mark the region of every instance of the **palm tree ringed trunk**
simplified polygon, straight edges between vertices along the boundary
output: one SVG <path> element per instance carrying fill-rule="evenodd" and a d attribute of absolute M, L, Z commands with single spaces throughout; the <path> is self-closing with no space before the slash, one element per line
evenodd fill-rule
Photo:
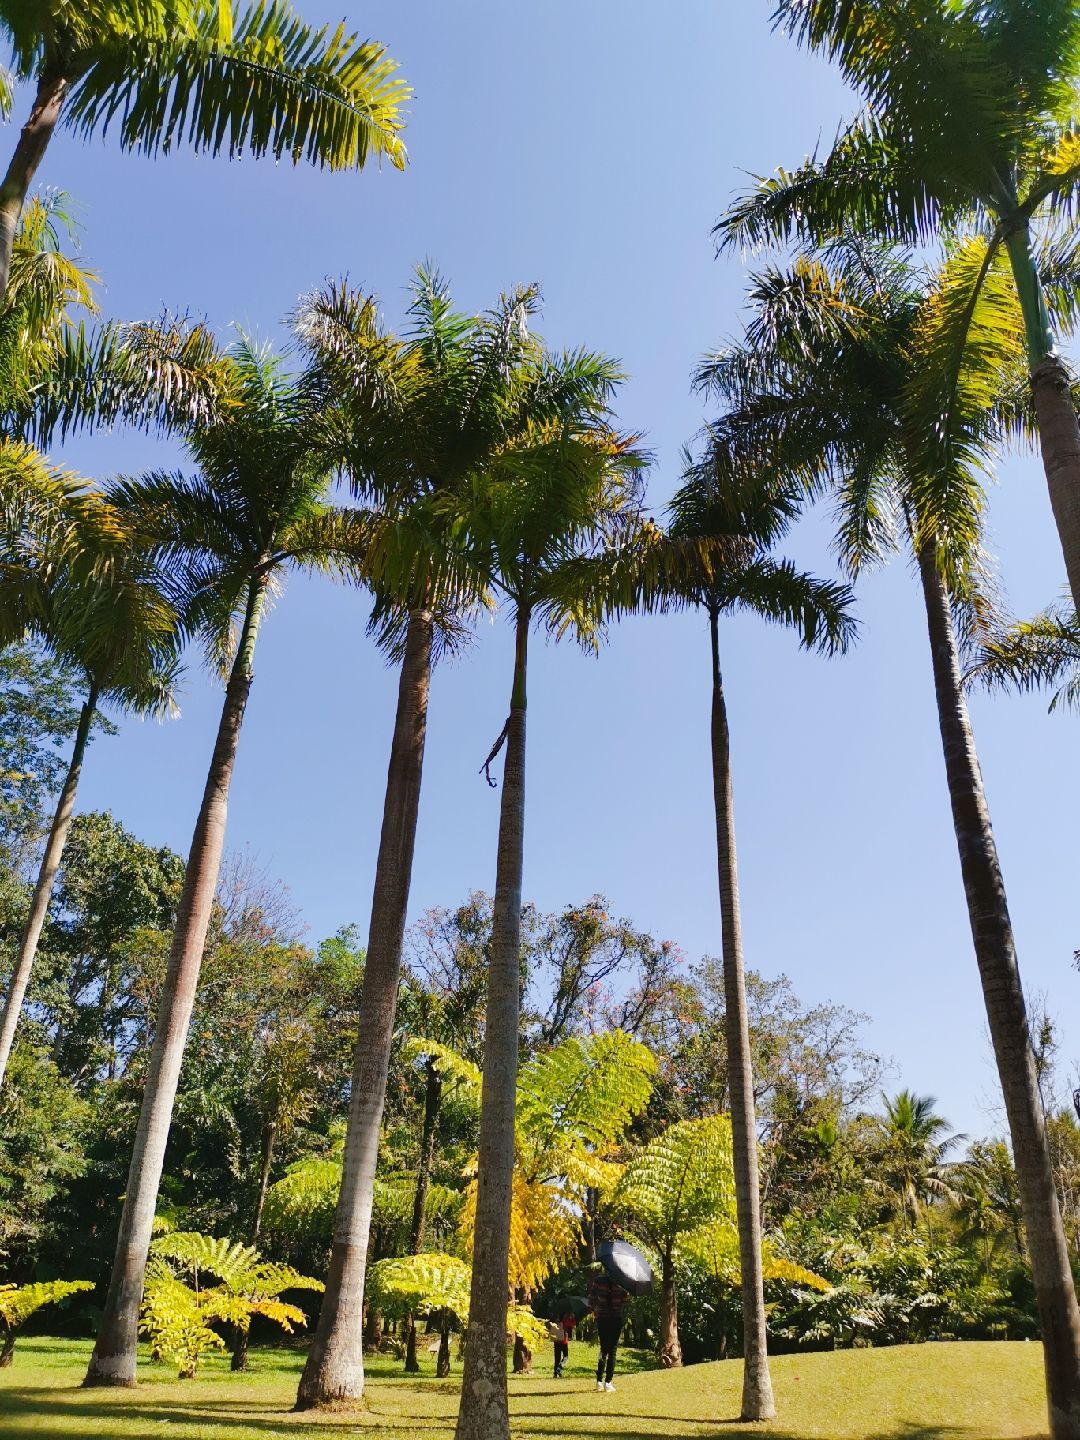
<path fill-rule="evenodd" d="M 409 1249 L 413 1255 L 419 1254 L 423 1247 L 425 1231 L 425 1212 L 434 1157 L 436 1130 L 441 1102 L 443 1083 L 438 1069 L 429 1058 L 426 1067 L 425 1101 L 421 1137 L 417 1183 L 415 1190 Z M 416 1352 L 416 1318 L 412 1314 L 408 1320 L 405 1363 L 404 1367 L 407 1372 L 416 1373 L 420 1368 Z"/>
<path fill-rule="evenodd" d="M 69 86 L 67 79 L 60 74 L 46 73 L 40 77 L 34 102 L 29 118 L 21 130 L 19 138 L 0 187 L 0 302 L 2 302 L 8 286 L 13 248 L 20 218 L 30 185 L 57 125 Z"/>
<path fill-rule="evenodd" d="M 1053 1440 L 1080 1440 L 1080 1316 L 1054 1182 L 1050 1152 L 1008 906 L 963 689 L 949 599 L 931 544 L 921 548 L 918 559 L 927 615 L 939 724 L 955 831 L 981 985 L 1008 1120 L 1043 1340 L 1050 1427 Z"/>
<path fill-rule="evenodd" d="M 517 614 L 514 678 L 506 736 L 493 920 L 487 991 L 481 1117 L 470 1307 L 456 1440 L 509 1440 L 506 1352 L 511 1204 L 515 1154 L 515 1113 L 520 1020 L 520 928 L 525 811 L 526 690 L 529 608 L 523 605 Z"/>
<path fill-rule="evenodd" d="M 725 999 L 725 1025 L 742 1295 L 744 1367 L 741 1418 L 748 1421 L 768 1420 L 776 1414 L 767 1353 L 767 1327 L 764 1294 L 755 1101 L 744 971 L 728 721 L 719 656 L 718 614 L 709 608 L 712 673 L 711 739 L 722 935 L 722 964 Z"/>
<path fill-rule="evenodd" d="M 1028 223 L 1013 224 L 1005 240 L 1024 318 L 1032 392 L 1045 474 L 1074 604 L 1080 613 L 1080 430 L 1067 367 L 1057 352 L 1042 287 L 1032 250 Z"/>
<path fill-rule="evenodd" d="M 115 1257 L 100 1326 L 84 1383 L 88 1386 L 128 1386 L 135 1385 L 139 1310 L 162 1170 L 174 1104 L 220 868 L 227 819 L 228 797 L 245 710 L 253 678 L 253 656 L 266 594 L 266 576 L 258 575 L 250 582 L 246 610 L 237 651 L 225 695 L 215 745 L 190 849 L 148 1066 L 121 1217 Z"/>
<path fill-rule="evenodd" d="M 70 827 L 83 762 L 98 699 L 98 687 L 92 683 L 80 713 L 68 769 L 59 797 L 43 855 L 27 919 L 0 1020 L 0 1087 L 3 1082 L 32 969 Z"/>
<path fill-rule="evenodd" d="M 422 776 L 430 680 L 433 618 L 429 610 L 416 610 L 410 615 L 401 670 L 361 994 L 341 1190 L 339 1194 L 329 1270 L 318 1322 L 297 1392 L 297 1411 L 362 1398 L 364 1388 L 363 1347 L 363 1303 L 379 1138 L 392 1042 Z"/>

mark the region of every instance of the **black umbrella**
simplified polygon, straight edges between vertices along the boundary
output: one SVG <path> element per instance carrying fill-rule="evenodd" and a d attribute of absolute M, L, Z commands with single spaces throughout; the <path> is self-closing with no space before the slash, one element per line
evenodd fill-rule
<path fill-rule="evenodd" d="M 573 1315 L 576 1320 L 580 1320 L 588 1313 L 590 1308 L 588 1300 L 583 1296 L 571 1294 L 560 1294 L 554 1301 L 549 1303 L 549 1307 L 552 1317 L 560 1319 L 566 1315 Z"/>
<path fill-rule="evenodd" d="M 652 1289 L 654 1277 L 652 1271 L 645 1257 L 638 1249 L 621 1240 L 606 1242 L 599 1247 L 598 1257 L 609 1277 L 632 1294 L 646 1294 Z"/>

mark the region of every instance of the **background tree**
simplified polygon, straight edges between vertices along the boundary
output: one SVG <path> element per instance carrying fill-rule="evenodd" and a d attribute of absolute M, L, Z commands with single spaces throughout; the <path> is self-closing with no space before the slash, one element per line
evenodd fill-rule
<path fill-rule="evenodd" d="M 193 1232 L 166 1233 L 153 1243 L 140 1324 L 150 1341 L 153 1358 L 174 1358 L 180 1365 L 180 1378 L 194 1378 L 200 1356 L 207 1350 L 225 1348 L 221 1336 L 210 1327 L 218 1322 L 246 1335 L 254 1315 L 263 1316 L 291 1334 L 294 1325 L 306 1326 L 306 1312 L 280 1298 L 284 1291 L 321 1291 L 322 1283 L 287 1266 L 265 1260 L 254 1247 Z M 219 1282 L 215 1285 L 206 1285 L 207 1276 Z M 181 1277 L 185 1274 L 193 1281 L 189 1286 Z"/>
<path fill-rule="evenodd" d="M 9 871 L 18 878 L 36 854 L 48 820 L 44 812 L 49 801 L 58 792 L 67 768 L 70 739 L 77 726 L 82 704 L 80 677 L 61 661 L 25 641 L 0 651 L 0 840 Z"/>
<path fill-rule="evenodd" d="M 881 1129 L 882 1162 L 879 1169 L 881 1183 L 890 1193 L 905 1224 L 913 1232 L 927 1205 L 943 1197 L 952 1198 L 947 1169 L 947 1154 L 964 1138 L 951 1133 L 948 1121 L 934 1111 L 935 1099 L 903 1090 L 893 1097 L 885 1097 Z"/>
<path fill-rule="evenodd" d="M 140 543 L 125 535 L 117 517 L 111 524 L 120 540 L 101 541 L 111 525 L 108 516 L 96 518 L 93 534 L 80 526 L 86 541 L 73 562 L 53 567 L 49 556 L 19 555 L 19 562 L 45 570 L 39 616 L 32 627 L 36 638 L 82 675 L 85 692 L 65 777 L 60 790 L 0 1018 L 0 1082 L 1 1086 L 72 818 L 82 766 L 99 704 L 139 714 L 164 714 L 171 705 L 181 643 L 179 618 L 152 563 L 145 562 Z M 5 555 L 13 559 L 19 548 L 16 536 L 6 540 Z M 97 573 L 91 578 L 85 573 L 88 563 Z"/>

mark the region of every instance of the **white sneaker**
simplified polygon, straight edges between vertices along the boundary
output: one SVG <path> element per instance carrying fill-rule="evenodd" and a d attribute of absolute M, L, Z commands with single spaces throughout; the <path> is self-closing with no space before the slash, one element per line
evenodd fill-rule
<path fill-rule="evenodd" d="M 616 1388 L 612 1382 L 607 1382 L 603 1388 L 604 1388 L 606 1392 L 611 1393 L 615 1392 Z"/>
<path fill-rule="evenodd" d="M 600 1380 L 597 1380 L 596 1385 L 596 1390 L 599 1392 L 603 1392 L 605 1388 L 604 1382 Z"/>

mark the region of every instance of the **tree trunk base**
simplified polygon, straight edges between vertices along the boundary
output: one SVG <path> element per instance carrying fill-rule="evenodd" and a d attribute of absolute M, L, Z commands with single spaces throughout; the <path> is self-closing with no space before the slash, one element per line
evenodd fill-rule
<path fill-rule="evenodd" d="M 409 1317 L 404 1365 L 405 1371 L 409 1373 L 418 1373 L 421 1369 L 417 1356 L 417 1331 L 414 1317 Z"/>
<path fill-rule="evenodd" d="M 82 1384 L 83 1388 L 136 1388 L 137 1382 L 134 1365 L 127 1355 L 104 1358 L 93 1355 Z"/>
<path fill-rule="evenodd" d="M 440 1341 L 436 1365 L 436 1377 L 442 1379 L 448 1378 L 451 1372 L 449 1330 L 445 1328 L 440 1335 Z"/>
<path fill-rule="evenodd" d="M 520 1337 L 515 1337 L 513 1355 L 513 1374 L 532 1374 L 533 1353 L 524 1343 Z"/>

